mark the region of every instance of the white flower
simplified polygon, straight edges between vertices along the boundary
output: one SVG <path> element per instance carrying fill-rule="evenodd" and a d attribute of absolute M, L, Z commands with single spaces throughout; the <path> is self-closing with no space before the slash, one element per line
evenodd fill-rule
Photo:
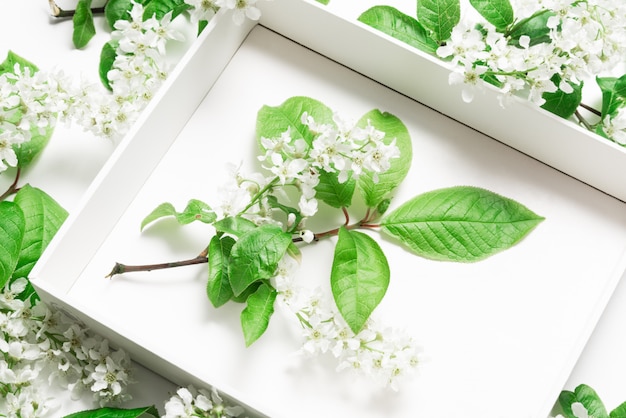
<path fill-rule="evenodd" d="M 481 82 L 481 75 L 485 73 L 488 68 L 484 66 L 477 66 L 475 67 L 471 64 L 466 64 L 463 70 L 456 70 L 452 71 L 449 76 L 449 85 L 464 84 L 462 92 L 462 99 L 467 103 L 473 101 L 475 94 L 475 89 L 483 85 L 478 83 Z"/>
<path fill-rule="evenodd" d="M 199 21 L 209 21 L 215 14 L 219 9 L 218 1 L 214 0 L 185 0 L 185 3 L 193 7 L 191 11 L 191 22 L 197 25 Z"/>
<path fill-rule="evenodd" d="M 244 23 L 245 18 L 253 20 L 257 20 L 260 18 L 261 14 L 260 10 L 255 6 L 257 0 L 219 0 L 219 4 L 221 4 L 228 9 L 233 10 L 233 20 L 236 24 L 240 25 Z"/>

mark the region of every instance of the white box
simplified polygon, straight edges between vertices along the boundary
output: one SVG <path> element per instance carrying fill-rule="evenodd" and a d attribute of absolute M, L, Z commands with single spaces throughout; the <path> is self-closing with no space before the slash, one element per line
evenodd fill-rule
<path fill-rule="evenodd" d="M 32 280 L 42 298 L 68 311 L 130 352 L 134 359 L 180 384 L 212 384 L 250 407 L 253 414 L 281 417 L 355 416 L 367 417 L 543 417 L 549 412 L 626 266 L 626 204 L 410 99 L 442 95 L 442 111 L 457 116 L 474 108 L 461 103 L 455 92 L 437 91 L 422 93 L 415 84 L 403 82 L 406 73 L 387 74 L 382 62 L 396 62 L 431 73 L 431 83 L 447 83 L 447 76 L 430 60 L 363 27 L 330 14 L 317 4 L 293 0 L 275 0 L 264 5 L 262 25 L 233 26 L 229 15 L 217 14 L 90 187 L 80 210 L 72 214 L 32 272 Z M 442 263 L 421 259 L 382 241 L 390 261 L 393 281 L 375 315 L 391 325 L 402 326 L 424 345 L 431 361 L 397 393 L 382 391 L 343 373 L 337 374 L 328 358 L 298 364 L 291 355 L 300 347 L 288 318 L 276 313 L 265 336 L 246 350 L 239 326 L 239 306 L 213 309 L 205 294 L 206 266 L 127 275 L 110 280 L 104 278 L 116 261 L 138 264 L 176 260 L 195 256 L 208 242 L 211 232 L 201 226 L 179 227 L 164 221 L 140 234 L 139 223 L 157 205 L 168 200 L 180 209 L 190 197 L 208 201 L 218 183 L 225 162 L 253 161 L 256 112 L 263 104 L 276 105 L 293 95 L 311 96 L 356 119 L 374 107 L 394 114 L 407 124 L 414 142 L 414 163 L 408 178 L 399 190 L 394 205 L 426 190 L 462 184 L 481 186 L 517 200 L 546 218 L 527 238 L 511 249 L 482 262 L 470 264 Z M 324 283 L 331 258 L 331 240 L 303 249 L 302 280 Z M 566 131 L 572 127 L 521 102 L 517 110 Z M 284 38 L 282 33 L 384 83 L 396 91 Z M 372 62 L 359 61 L 364 55 L 352 50 L 359 43 L 389 56 Z M 516 120 L 508 111 L 498 114 L 503 126 Z"/>

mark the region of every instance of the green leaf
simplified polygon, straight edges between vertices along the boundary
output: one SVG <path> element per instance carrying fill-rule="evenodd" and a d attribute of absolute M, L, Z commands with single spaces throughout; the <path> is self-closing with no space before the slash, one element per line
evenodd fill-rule
<path fill-rule="evenodd" d="M 310 147 L 315 136 L 301 121 L 301 116 L 305 111 L 314 118 L 315 122 L 319 124 L 326 123 L 333 123 L 333 111 L 322 103 L 312 98 L 300 96 L 296 96 L 288 99 L 280 105 L 276 107 L 264 106 L 260 109 L 257 115 L 256 132 L 257 139 L 261 148 L 260 141 L 260 137 L 271 138 L 276 138 L 289 129 L 293 140 L 303 138 Z"/>
<path fill-rule="evenodd" d="M 228 233 L 233 235 L 239 237 L 252 230 L 257 228 L 256 224 L 248 219 L 237 216 L 235 217 L 227 217 L 215 222 L 213 226 L 215 227 L 216 231 L 224 233 Z"/>
<path fill-rule="evenodd" d="M 349 207 L 351 205 L 352 197 L 355 191 L 356 181 L 349 177 L 345 182 L 340 183 L 338 179 L 338 173 L 329 173 L 322 170 L 319 176 L 319 184 L 315 187 L 316 193 L 316 198 L 335 208 Z"/>
<path fill-rule="evenodd" d="M 470 3 L 474 8 L 479 13 L 490 23 L 494 25 L 497 30 L 502 31 L 514 22 L 514 12 L 511 4 L 509 0 L 470 0 Z"/>
<path fill-rule="evenodd" d="M 31 164 L 35 159 L 41 153 L 48 143 L 54 131 L 54 127 L 50 126 L 44 128 L 42 133 L 37 127 L 31 127 L 31 138 L 29 141 L 13 145 L 13 149 L 18 159 L 18 167 L 23 168 Z"/>
<path fill-rule="evenodd" d="M 2 244 L 0 247 L 0 290 L 4 286 L 11 277 L 18 262 L 25 230 L 25 221 L 23 212 L 18 205 L 12 202 L 4 201 L 0 203 L 0 241 Z"/>
<path fill-rule="evenodd" d="M 24 218 L 25 226 L 19 259 L 13 277 L 27 277 L 31 270 L 42 254 L 67 217 L 67 211 L 63 208 L 51 197 L 40 189 L 25 184 L 14 197 L 14 203 L 18 205 L 22 211 Z"/>
<path fill-rule="evenodd" d="M 378 182 L 374 182 L 372 173 L 363 173 L 358 180 L 358 186 L 365 200 L 366 205 L 371 208 L 377 207 L 405 178 L 412 164 L 412 144 L 410 135 L 408 130 L 401 120 L 390 113 L 373 110 L 363 116 L 357 126 L 365 127 L 369 121 L 379 131 L 385 132 L 385 136 L 383 142 L 388 145 L 395 139 L 395 143 L 400 151 L 400 157 L 391 160 L 391 166 L 389 170 L 383 173 L 379 174 Z"/>
<path fill-rule="evenodd" d="M 241 313 L 241 323 L 245 341 L 246 347 L 248 347 L 258 339 L 266 330 L 268 326 L 270 318 L 274 311 L 274 304 L 277 294 L 276 290 L 264 283 L 252 294 L 247 298 L 247 305 Z"/>
<path fill-rule="evenodd" d="M 559 88 L 556 92 L 550 93 L 543 93 L 542 97 L 545 99 L 545 103 L 541 107 L 563 118 L 569 118 L 575 113 L 582 100 L 582 91 L 583 83 L 579 84 L 569 83 L 573 90 L 571 93 L 565 93 Z M 559 87 L 560 80 L 560 76 L 556 73 L 552 80 Z"/>
<path fill-rule="evenodd" d="M 153 16 L 155 16 L 157 20 L 161 20 L 167 13 L 172 12 L 172 20 L 186 10 L 193 8 L 183 0 L 151 0 L 146 6 L 144 10 L 143 19 L 145 20 L 149 19 Z"/>
<path fill-rule="evenodd" d="M 96 34 L 91 6 L 92 0 L 79 0 L 73 18 L 73 42 L 75 47 L 79 49 L 85 47 L 95 34 Z"/>
<path fill-rule="evenodd" d="M 612 411 L 610 413 L 609 417 L 612 418 L 626 418 L 626 402 L 624 402 L 617 407 Z"/>
<path fill-rule="evenodd" d="M 460 0 L 417 0 L 417 19 L 427 30 L 431 31 L 435 41 L 442 43 L 448 40 L 454 27 L 460 22 Z"/>
<path fill-rule="evenodd" d="M 322 4 L 327 5 L 329 4 L 330 0 L 316 0 L 317 2 Z"/>
<path fill-rule="evenodd" d="M 230 280 L 234 295 L 238 296 L 249 286 L 256 281 L 272 277 L 275 273 L 279 262 L 286 252 L 288 247 L 291 243 L 291 235 L 283 231 L 278 225 L 264 224 L 242 235 L 232 248 L 229 269 Z"/>
<path fill-rule="evenodd" d="M 572 404 L 577 403 L 581 403 L 587 411 L 590 417 L 599 418 L 610 418 L 603 403 L 595 391 L 590 387 L 584 384 L 581 384 L 575 388 L 574 392 L 568 391 L 562 391 L 559 397 L 558 401 L 563 411 L 564 415 L 568 418 L 577 418 L 572 409 Z"/>
<path fill-rule="evenodd" d="M 113 91 L 108 78 L 108 73 L 113 67 L 115 60 L 117 56 L 117 51 L 118 41 L 112 40 L 103 45 L 100 55 L 99 70 L 99 76 L 102 84 L 110 91 Z"/>
<path fill-rule="evenodd" d="M 34 64 L 20 56 L 11 51 L 9 51 L 6 58 L 0 65 L 0 74 L 9 73 L 14 73 L 15 68 L 15 64 L 18 64 L 21 69 L 29 68 L 32 73 L 37 72 L 38 68 Z"/>
<path fill-rule="evenodd" d="M 228 272 L 228 262 L 231 250 L 235 242 L 233 238 L 229 236 L 219 237 L 215 234 L 210 241 L 208 252 L 208 263 L 209 277 L 207 285 L 207 295 L 213 306 L 217 308 L 223 305 L 233 297 L 233 292 L 230 283 Z"/>
<path fill-rule="evenodd" d="M 626 96 L 626 74 L 618 79 L 614 77 L 596 77 L 596 81 L 602 93 L 602 105 L 601 114 L 603 119 L 607 116 L 612 114 L 618 110 L 624 104 Z"/>
<path fill-rule="evenodd" d="M 104 12 L 106 20 L 108 25 L 111 30 L 115 30 L 115 23 L 119 20 L 130 20 L 131 18 L 129 11 L 131 10 L 133 5 L 131 0 L 108 0 L 105 6 Z"/>
<path fill-rule="evenodd" d="M 398 239 L 420 256 L 437 260 L 468 262 L 480 260 L 498 252 L 509 248 L 517 243 L 544 219 L 516 201 L 484 189 L 467 186 L 458 186 L 427 192 L 408 201 L 382 219 L 381 225 L 384 232 Z"/>
<path fill-rule="evenodd" d="M 550 10 L 539 10 L 539 11 L 528 17 L 517 22 L 505 35 L 509 37 L 509 45 L 520 46 L 519 40 L 523 35 L 530 37 L 530 47 L 540 43 L 547 43 L 551 42 L 550 34 L 550 30 L 547 25 L 548 19 L 556 14 Z"/>
<path fill-rule="evenodd" d="M 163 203 L 153 210 L 149 215 L 145 217 L 141 224 L 141 230 L 154 221 L 164 217 L 174 216 L 178 223 L 182 225 L 188 224 L 194 221 L 199 221 L 205 223 L 212 223 L 216 220 L 216 215 L 212 210 L 209 205 L 201 201 L 192 198 L 182 212 L 177 212 L 172 204 L 168 202 Z"/>
<path fill-rule="evenodd" d="M 107 407 L 91 410 L 83 411 L 67 415 L 63 418 L 138 418 L 148 416 L 159 417 L 159 413 L 155 406 L 148 406 L 132 409 L 126 409 Z"/>
<path fill-rule="evenodd" d="M 339 231 L 337 244 L 335 248 L 331 274 L 331 287 L 335 302 L 339 311 L 355 335 L 361 330 L 373 311 L 383 298 L 388 287 L 390 275 L 387 259 L 376 241 L 366 234 L 341 227 Z"/>
<path fill-rule="evenodd" d="M 392 6 L 374 6 L 363 13 L 358 18 L 359 21 L 409 45 L 430 54 L 434 54 L 439 46 L 437 42 L 429 36 L 429 34 L 418 20 L 400 11 Z"/>

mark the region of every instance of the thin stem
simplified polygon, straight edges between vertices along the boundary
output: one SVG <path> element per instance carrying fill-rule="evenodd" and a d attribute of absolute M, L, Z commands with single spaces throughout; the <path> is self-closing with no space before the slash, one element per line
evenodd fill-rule
<path fill-rule="evenodd" d="M 345 222 L 344 225 L 348 225 L 350 220 L 350 217 L 348 212 L 346 208 L 344 207 L 341 208 L 345 218 Z"/>
<path fill-rule="evenodd" d="M 21 171 L 22 170 L 18 167 L 17 169 L 15 178 L 13 182 L 5 192 L 1 195 L 0 196 L 0 202 L 3 201 L 9 196 L 20 190 L 17 186 Z"/>
<path fill-rule="evenodd" d="M 156 270 L 187 266 L 191 265 L 207 263 L 208 259 L 204 250 L 202 253 L 194 258 L 180 261 L 163 263 L 140 265 L 126 265 L 119 263 L 115 263 L 115 265 L 109 274 L 105 278 L 111 278 L 116 275 L 126 273 Z"/>
<path fill-rule="evenodd" d="M 77 10 L 66 10 L 62 9 L 56 4 L 55 0 L 48 0 L 50 8 L 51 15 L 56 18 L 64 18 L 73 17 L 76 11 Z M 96 8 L 91 8 L 92 13 L 104 13 L 104 7 L 98 7 Z"/>
<path fill-rule="evenodd" d="M 239 213 L 245 213 L 249 208 L 253 206 L 256 202 L 266 191 L 270 189 L 279 181 L 279 177 L 276 177 L 271 181 L 258 192 L 256 194 L 251 200 L 250 203 Z"/>
<path fill-rule="evenodd" d="M 580 103 L 580 107 L 590 112 L 595 115 L 600 117 L 601 116 L 601 112 L 594 108 L 593 108 L 590 106 L 583 103 Z"/>

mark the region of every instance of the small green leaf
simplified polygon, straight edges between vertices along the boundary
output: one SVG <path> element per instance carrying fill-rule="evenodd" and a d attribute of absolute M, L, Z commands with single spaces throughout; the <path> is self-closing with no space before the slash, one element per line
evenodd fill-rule
<path fill-rule="evenodd" d="M 435 53 L 439 45 L 435 40 L 431 38 L 426 30 L 418 20 L 400 11 L 393 7 L 381 5 L 383 6 L 374 6 L 363 13 L 358 18 L 359 21 L 390 36 L 427 53 L 431 54 Z"/>
<path fill-rule="evenodd" d="M 275 273 L 279 262 L 286 252 L 291 242 L 291 235 L 283 231 L 278 225 L 264 224 L 242 235 L 232 248 L 229 266 L 229 274 L 232 288 L 235 296 L 239 295 L 254 282 L 272 277 Z"/>
<path fill-rule="evenodd" d="M 266 330 L 268 326 L 270 318 L 274 311 L 274 304 L 277 294 L 276 290 L 264 283 L 252 294 L 247 299 L 247 305 L 241 313 L 241 323 L 245 341 L 246 347 L 248 347 L 258 339 Z"/>
<path fill-rule="evenodd" d="M 335 248 L 331 274 L 331 287 L 335 302 L 340 313 L 355 334 L 361 330 L 373 311 L 383 298 L 388 287 L 390 275 L 387 259 L 376 241 L 364 233 L 349 230 L 342 226 L 339 231 L 337 244 Z"/>
<path fill-rule="evenodd" d="M 316 0 L 317 2 L 322 4 L 327 5 L 329 4 L 330 0 Z"/>
<path fill-rule="evenodd" d="M 235 217 L 227 217 L 215 222 L 213 226 L 215 227 L 216 231 L 224 233 L 228 233 L 238 237 L 240 237 L 246 233 L 258 227 L 254 222 L 242 217 L 237 216 Z"/>
<path fill-rule="evenodd" d="M 356 182 L 353 178 L 348 178 L 345 182 L 341 183 L 338 181 L 338 172 L 330 173 L 324 171 L 320 171 L 319 182 L 315 188 L 316 192 L 316 198 L 335 208 L 349 207 L 351 204 L 353 195 L 355 190 Z"/>
<path fill-rule="evenodd" d="M 42 254 L 67 217 L 67 211 L 63 208 L 51 197 L 40 189 L 25 184 L 18 192 L 15 196 L 14 201 L 20 208 L 24 214 L 25 227 L 19 259 L 14 273 L 14 277 L 27 277 L 31 270 Z"/>
<path fill-rule="evenodd" d="M 12 202 L 4 201 L 0 203 L 0 241 L 3 245 L 0 245 L 0 290 L 4 286 L 11 277 L 18 262 L 25 230 L 25 221 L 23 212 L 18 205 Z"/>
<path fill-rule="evenodd" d="M 75 10 L 75 13 L 73 17 L 73 42 L 75 47 L 79 49 L 85 47 L 95 34 L 96 33 L 91 6 L 92 0 L 79 0 Z"/>
<path fill-rule="evenodd" d="M 442 43 L 449 39 L 453 28 L 459 23 L 461 14 L 460 9 L 460 0 L 417 0 L 417 19 L 427 30 L 431 31 L 435 41 Z"/>
<path fill-rule="evenodd" d="M 13 148 L 18 160 L 18 167 L 23 168 L 31 164 L 44 149 L 48 143 L 54 131 L 54 126 L 48 126 L 41 131 L 36 127 L 31 127 L 31 138 L 29 141 L 13 145 Z"/>
<path fill-rule="evenodd" d="M 574 392 L 568 391 L 562 391 L 559 397 L 558 402 L 562 409 L 564 414 L 568 418 L 576 418 L 581 415 L 574 414 L 571 406 L 575 403 L 581 403 L 585 408 L 590 417 L 599 418 L 610 418 L 603 403 L 595 391 L 587 385 L 581 384 L 575 388 Z"/>
<path fill-rule="evenodd" d="M 146 406 L 148 407 L 143 407 L 131 409 L 126 409 L 107 407 L 91 410 L 83 411 L 67 415 L 63 418 L 138 418 L 148 416 L 159 417 L 159 413 L 155 406 Z"/>
<path fill-rule="evenodd" d="M 378 181 L 375 182 L 372 174 L 368 172 L 361 175 L 358 180 L 358 186 L 364 198 L 366 205 L 371 208 L 377 207 L 405 178 L 412 164 L 412 144 L 410 135 L 408 130 L 401 120 L 390 113 L 373 110 L 363 116 L 357 125 L 363 127 L 367 126 L 368 121 L 379 131 L 385 132 L 385 136 L 383 142 L 388 145 L 395 140 L 396 145 L 400 151 L 400 157 L 391 160 L 391 168 L 385 172 L 378 175 Z"/>
<path fill-rule="evenodd" d="M 182 225 L 188 224 L 194 221 L 199 221 L 205 223 L 212 223 L 216 220 L 216 215 L 212 210 L 209 205 L 201 201 L 192 198 L 188 203 L 183 212 L 177 212 L 172 204 L 168 202 L 163 203 L 153 210 L 141 223 L 141 231 L 149 224 L 163 217 L 174 216 L 178 223 Z"/>
<path fill-rule="evenodd" d="M 264 106 L 260 109 L 257 115 L 256 132 L 257 139 L 261 148 L 260 141 L 261 137 L 270 138 L 276 138 L 289 129 L 293 140 L 303 138 L 310 147 L 315 136 L 301 121 L 302 114 L 306 111 L 308 115 L 313 117 L 316 123 L 320 124 L 327 123 L 333 123 L 333 111 L 322 103 L 312 98 L 300 96 L 296 96 L 288 99 L 280 105 L 276 107 Z"/>
<path fill-rule="evenodd" d="M 29 68 L 32 73 L 37 72 L 38 68 L 34 64 L 11 51 L 9 51 L 6 58 L 0 65 L 0 74 L 7 73 L 14 73 L 15 68 L 15 64 L 18 64 L 20 68 Z"/>
<path fill-rule="evenodd" d="M 618 110 L 624 104 L 626 96 L 626 88 L 621 88 L 622 85 L 626 87 L 626 74 L 618 79 L 614 77 L 597 77 L 596 81 L 602 93 L 602 105 L 601 114 L 603 119 L 607 116 L 612 114 Z"/>
<path fill-rule="evenodd" d="M 172 20 L 186 10 L 193 8 L 183 0 L 151 0 L 146 6 L 144 10 L 143 19 L 144 20 L 150 19 L 151 17 L 155 16 L 157 20 L 161 20 L 167 13 L 172 12 Z"/>
<path fill-rule="evenodd" d="M 509 0 L 470 0 L 470 3 L 478 13 L 479 13 L 490 23 L 495 26 L 496 30 L 503 31 L 514 22 L 514 13 L 513 8 Z"/>
<path fill-rule="evenodd" d="M 551 42 L 550 33 L 550 29 L 547 24 L 549 18 L 555 15 L 551 10 L 543 9 L 530 16 L 517 22 L 505 35 L 509 37 L 509 45 L 520 46 L 519 40 L 523 36 L 528 36 L 530 39 L 530 47 L 540 43 L 547 43 Z"/>
<path fill-rule="evenodd" d="M 102 84 L 110 91 L 113 91 L 108 78 L 108 73 L 113 67 L 115 60 L 117 56 L 117 51 L 118 41 L 112 40 L 103 45 L 100 55 L 99 70 L 99 76 Z"/>
<path fill-rule="evenodd" d="M 104 12 L 106 20 L 110 29 L 115 31 L 115 23 L 119 20 L 130 20 L 131 18 L 129 11 L 131 10 L 133 5 L 132 0 L 108 0 L 105 6 Z"/>
<path fill-rule="evenodd" d="M 556 92 L 550 93 L 546 92 L 541 96 L 545 99 L 545 103 L 540 107 L 566 119 L 573 115 L 582 101 L 582 89 L 583 85 L 581 81 L 581 84 L 577 84 L 569 83 L 573 90 L 571 93 L 565 93 L 559 88 Z M 560 80 L 560 76 L 556 73 L 552 80 L 559 87 Z"/>
<path fill-rule="evenodd" d="M 468 262 L 478 261 L 498 252 L 509 248 L 517 243 L 544 219 L 517 202 L 484 189 L 467 186 L 457 186 L 428 192 L 409 200 L 382 219 L 381 224 L 383 232 L 395 237 L 420 256 L 437 260 Z"/>
<path fill-rule="evenodd" d="M 215 308 L 220 307 L 230 300 L 233 296 L 233 292 L 230 284 L 230 280 L 228 274 L 228 262 L 231 250 L 235 242 L 233 238 L 229 236 L 219 237 L 215 234 L 210 241 L 208 252 L 208 261 L 209 277 L 207 285 L 207 296 Z"/>

